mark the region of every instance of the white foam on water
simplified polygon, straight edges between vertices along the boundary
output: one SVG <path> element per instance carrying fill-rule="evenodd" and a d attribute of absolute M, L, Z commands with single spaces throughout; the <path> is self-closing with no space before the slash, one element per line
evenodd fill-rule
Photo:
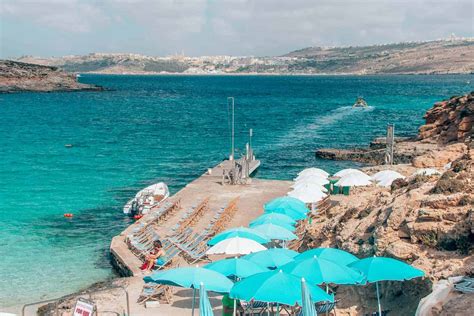
<path fill-rule="evenodd" d="M 315 116 L 311 122 L 303 122 L 297 125 L 283 136 L 279 138 L 276 144 L 277 147 L 284 147 L 291 145 L 301 144 L 304 140 L 309 138 L 314 139 L 319 137 L 318 132 L 322 129 L 335 124 L 350 116 L 358 115 L 358 117 L 374 110 L 374 106 L 370 106 L 363 108 L 355 108 L 351 106 L 343 106 L 330 111 L 325 115 Z"/>

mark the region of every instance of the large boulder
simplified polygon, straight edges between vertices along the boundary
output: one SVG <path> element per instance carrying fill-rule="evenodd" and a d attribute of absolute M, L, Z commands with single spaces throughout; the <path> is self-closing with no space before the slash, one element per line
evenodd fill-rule
<path fill-rule="evenodd" d="M 427 111 L 424 117 L 426 122 L 427 123 L 419 128 L 418 140 L 435 139 L 441 144 L 445 144 L 453 142 L 462 142 L 469 138 L 472 134 L 472 130 L 474 118 L 474 92 L 460 97 L 454 97 L 448 100 L 440 102 L 434 104 L 433 108 Z"/>

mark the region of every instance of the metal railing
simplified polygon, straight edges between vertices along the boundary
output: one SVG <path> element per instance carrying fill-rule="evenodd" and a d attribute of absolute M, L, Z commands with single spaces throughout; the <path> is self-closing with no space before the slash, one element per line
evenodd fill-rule
<path fill-rule="evenodd" d="M 22 316 L 25 316 L 25 311 L 27 307 L 33 306 L 46 303 L 55 302 L 56 302 L 55 307 L 55 316 L 59 316 L 58 304 L 60 300 L 64 300 L 82 295 L 88 295 L 90 300 L 92 294 L 107 291 L 113 289 L 121 289 L 124 291 L 126 300 L 126 304 L 127 314 L 123 316 L 130 316 L 130 312 L 129 297 L 128 291 L 122 286 L 112 286 L 105 289 L 85 291 L 79 294 L 73 294 L 53 299 L 51 299 L 30 303 L 23 305 L 22 310 Z M 97 315 L 99 315 L 99 310 L 97 310 Z"/>

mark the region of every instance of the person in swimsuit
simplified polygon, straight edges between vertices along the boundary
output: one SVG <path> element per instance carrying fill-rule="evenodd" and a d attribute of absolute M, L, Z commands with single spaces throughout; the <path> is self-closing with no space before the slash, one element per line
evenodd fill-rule
<path fill-rule="evenodd" d="M 147 271 L 151 271 L 155 265 L 155 263 L 162 265 L 164 262 L 163 257 L 164 259 L 165 253 L 161 241 L 158 240 L 153 243 L 154 247 L 152 251 L 145 257 L 146 263 L 142 266 L 142 270 Z"/>

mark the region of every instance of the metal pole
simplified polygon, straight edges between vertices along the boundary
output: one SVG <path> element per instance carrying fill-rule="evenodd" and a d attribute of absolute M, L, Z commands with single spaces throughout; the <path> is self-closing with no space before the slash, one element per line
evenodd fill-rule
<path fill-rule="evenodd" d="M 249 132 L 249 139 L 250 155 L 249 160 L 252 161 L 253 159 L 252 141 L 253 131 L 253 129 L 250 129 Z"/>
<path fill-rule="evenodd" d="M 233 316 L 236 316 L 236 299 L 234 299 L 234 305 Z"/>
<path fill-rule="evenodd" d="M 329 294 L 329 288 L 327 282 L 326 285 L 326 293 Z M 326 308 L 326 315 L 329 315 L 329 312 Z"/>
<path fill-rule="evenodd" d="M 234 161 L 234 144 L 235 126 L 235 121 L 234 116 L 235 112 L 234 107 L 235 109 L 234 102 L 234 97 L 228 97 L 228 102 L 230 102 L 232 108 L 231 111 L 231 117 L 232 115 L 231 124 L 231 153 L 230 160 L 233 161 Z"/>
<path fill-rule="evenodd" d="M 376 282 L 376 291 L 377 295 L 378 307 L 379 316 L 382 316 L 381 308 L 380 299 L 379 291 L 378 282 Z"/>
<path fill-rule="evenodd" d="M 194 288 L 193 287 L 193 292 L 192 307 L 192 316 L 194 316 L 195 302 L 196 289 Z"/>
<path fill-rule="evenodd" d="M 394 138 L 395 132 L 395 124 L 392 124 L 392 138 L 391 151 L 390 155 L 391 153 L 391 165 L 393 165 L 394 161 L 394 152 L 395 142 Z"/>

